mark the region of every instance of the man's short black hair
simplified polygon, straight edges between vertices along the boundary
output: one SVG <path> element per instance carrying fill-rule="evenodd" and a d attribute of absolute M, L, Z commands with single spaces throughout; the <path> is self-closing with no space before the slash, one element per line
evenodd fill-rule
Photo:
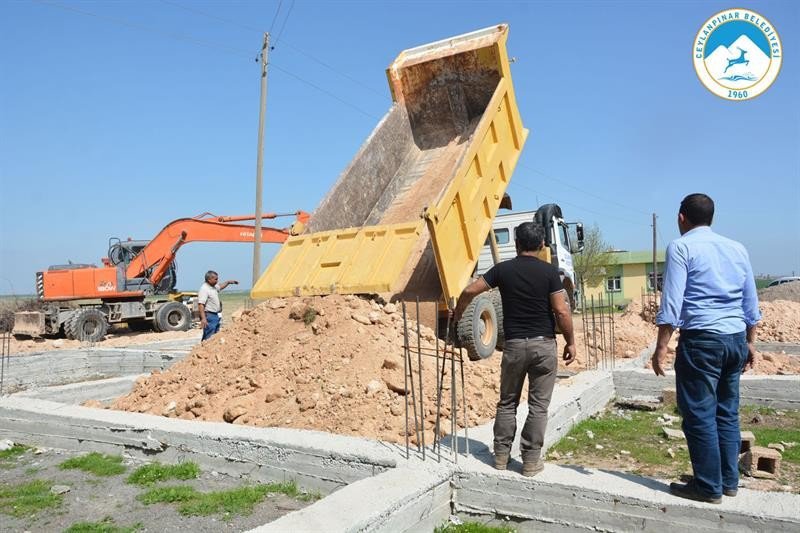
<path fill-rule="evenodd" d="M 520 252 L 538 251 L 543 246 L 545 238 L 545 230 L 540 224 L 532 222 L 524 222 L 517 227 L 515 231 L 515 239 L 517 247 Z"/>
<path fill-rule="evenodd" d="M 695 193 L 689 195 L 684 198 L 680 205 L 679 213 L 684 215 L 685 219 L 692 225 L 711 226 L 714 213 L 714 202 L 708 195 L 701 193 Z"/>
<path fill-rule="evenodd" d="M 208 282 L 214 276 L 218 276 L 217 272 L 213 271 L 214 270 L 210 270 L 206 272 L 205 277 L 205 281 Z"/>

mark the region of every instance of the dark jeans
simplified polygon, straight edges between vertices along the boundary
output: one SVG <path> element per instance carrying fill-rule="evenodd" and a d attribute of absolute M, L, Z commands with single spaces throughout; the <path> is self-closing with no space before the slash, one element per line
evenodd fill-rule
<path fill-rule="evenodd" d="M 202 340 L 206 340 L 212 336 L 219 331 L 221 323 L 221 318 L 220 314 L 216 313 L 212 313 L 206 312 L 207 325 L 203 330 Z"/>
<path fill-rule="evenodd" d="M 738 485 L 738 455 L 740 450 L 739 403 L 739 386 L 740 376 L 748 354 L 745 332 L 730 334 L 721 334 L 695 330 L 681 332 L 675 360 L 677 403 L 683 418 L 682 427 L 686 437 L 693 469 L 694 483 L 697 490 L 708 496 L 721 497 L 723 489 L 736 489 Z"/>
<path fill-rule="evenodd" d="M 557 374 L 556 339 L 513 339 L 505 341 L 501 370 L 501 388 L 494 426 L 494 454 L 509 453 L 516 433 L 516 411 L 520 402 L 522 389 L 527 375 L 529 381 L 528 396 L 529 411 L 521 436 L 520 447 L 523 460 L 537 460 L 541 453 L 547 421 L 547 413 Z"/>

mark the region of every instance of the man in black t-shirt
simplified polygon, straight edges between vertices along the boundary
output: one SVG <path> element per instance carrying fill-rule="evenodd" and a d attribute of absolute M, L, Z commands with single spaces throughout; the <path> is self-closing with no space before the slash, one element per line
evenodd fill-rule
<path fill-rule="evenodd" d="M 516 429 L 516 413 L 526 375 L 529 381 L 527 418 L 521 434 L 520 447 L 523 463 L 522 475 L 533 476 L 544 468 L 540 457 L 547 421 L 547 412 L 555 383 L 558 365 L 556 352 L 555 327 L 557 323 L 567 343 L 562 356 L 567 365 L 575 359 L 576 353 L 571 314 L 558 269 L 534 256 L 544 246 L 544 228 L 532 222 L 525 222 L 516 229 L 515 240 L 518 257 L 497 264 L 467 287 L 459 297 L 454 316 L 457 321 L 475 296 L 489 289 L 498 288 L 501 295 L 504 319 L 503 324 L 505 339 L 501 371 L 501 387 L 494 427 L 495 468 L 506 470 Z"/>

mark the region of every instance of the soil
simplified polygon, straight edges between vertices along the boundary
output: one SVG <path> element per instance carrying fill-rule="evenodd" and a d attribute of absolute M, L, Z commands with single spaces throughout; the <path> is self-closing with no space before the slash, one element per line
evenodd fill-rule
<path fill-rule="evenodd" d="M 126 457 L 124 463 L 128 467 L 127 472 L 117 476 L 101 477 L 79 470 L 61 470 L 57 466 L 68 459 L 82 454 L 54 449 L 28 450 L 22 455 L 0 462 L 0 486 L 21 484 L 38 479 L 69 487 L 69 491 L 63 495 L 63 503 L 58 507 L 41 510 L 32 517 L 18 518 L 0 513 L 0 531 L 17 532 L 27 531 L 34 532 L 63 531 L 78 522 L 99 522 L 110 515 L 117 527 L 129 527 L 140 522 L 142 532 L 183 531 L 201 532 L 246 531 L 311 504 L 280 494 L 271 495 L 255 507 L 252 514 L 227 517 L 220 515 L 186 517 L 178 513 L 176 504 L 160 504 L 146 505 L 136 500 L 136 496 L 150 488 L 127 484 L 125 480 L 132 471 L 143 464 Z M 153 485 L 153 487 L 172 485 L 190 485 L 202 493 L 235 488 L 254 482 L 214 472 L 202 471 L 198 479 L 186 481 L 172 480 Z"/>
<path fill-rule="evenodd" d="M 762 312 L 762 321 L 757 332 L 757 340 L 767 342 L 777 342 L 800 343 L 800 301 L 775 300 L 773 301 L 761 301 L 759 305 Z M 789 283 L 775 288 L 793 285 Z"/>
<path fill-rule="evenodd" d="M 793 281 L 795 282 L 784 283 L 776 286 L 763 288 L 758 292 L 759 302 L 781 300 L 800 303 L 800 281 Z"/>

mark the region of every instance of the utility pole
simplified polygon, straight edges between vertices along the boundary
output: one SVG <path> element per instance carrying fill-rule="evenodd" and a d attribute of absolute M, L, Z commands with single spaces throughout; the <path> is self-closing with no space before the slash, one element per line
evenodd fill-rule
<path fill-rule="evenodd" d="M 652 225 L 653 231 L 652 238 L 653 246 L 652 244 L 653 264 L 653 289 L 654 295 L 658 291 L 657 283 L 658 272 L 657 261 L 657 242 L 656 237 L 657 233 L 656 222 L 657 217 L 654 212 L 652 215 Z"/>
<path fill-rule="evenodd" d="M 263 183 L 263 144 L 266 104 L 267 86 L 267 72 L 269 45 L 269 33 L 265 32 L 260 58 L 261 70 L 260 105 L 257 158 L 255 220 L 253 266 L 252 286 L 254 286 L 259 278 L 261 271 L 261 263 L 260 259 L 261 253 L 262 207 Z"/>

